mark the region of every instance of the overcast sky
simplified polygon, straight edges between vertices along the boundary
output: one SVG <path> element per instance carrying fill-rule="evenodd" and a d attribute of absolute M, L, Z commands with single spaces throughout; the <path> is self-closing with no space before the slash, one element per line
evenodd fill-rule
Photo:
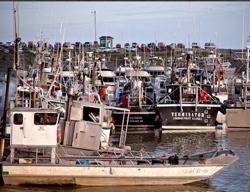
<path fill-rule="evenodd" d="M 250 31 L 250 2 L 152 2 L 70 2 L 18 2 L 19 8 L 20 35 L 23 41 L 35 40 L 39 40 L 42 31 L 42 37 L 52 42 L 62 41 L 63 37 L 60 33 L 61 23 L 63 23 L 64 35 L 65 41 L 77 42 L 94 41 L 94 17 L 92 11 L 96 10 L 97 20 L 97 37 L 104 35 L 108 35 L 114 37 L 114 43 L 138 42 L 139 43 L 159 42 L 161 41 L 169 44 L 173 42 L 181 42 L 188 46 L 188 42 L 197 42 L 203 46 L 205 42 L 215 42 L 219 47 L 228 48 L 242 48 L 242 36 L 244 27 L 244 47 Z M 11 41 L 14 39 L 13 26 L 13 2 L 0 2 L 0 41 Z"/>

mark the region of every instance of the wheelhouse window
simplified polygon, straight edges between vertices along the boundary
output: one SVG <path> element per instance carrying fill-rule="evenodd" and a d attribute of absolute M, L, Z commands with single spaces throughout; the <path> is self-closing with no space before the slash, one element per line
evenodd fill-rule
<path fill-rule="evenodd" d="M 17 113 L 15 115 L 14 113 L 13 121 L 14 119 L 14 124 L 17 125 L 22 125 L 23 123 L 23 114 Z"/>
<path fill-rule="evenodd" d="M 86 121 L 92 122 L 99 123 L 100 119 L 100 110 L 99 108 L 89 107 L 83 107 L 83 120 Z"/>
<path fill-rule="evenodd" d="M 110 82 L 114 82 L 114 78 L 112 77 L 103 77 L 103 82 L 110 83 Z"/>
<path fill-rule="evenodd" d="M 56 125 L 57 121 L 58 115 L 57 113 L 35 113 L 34 116 L 34 124 L 37 125 Z"/>

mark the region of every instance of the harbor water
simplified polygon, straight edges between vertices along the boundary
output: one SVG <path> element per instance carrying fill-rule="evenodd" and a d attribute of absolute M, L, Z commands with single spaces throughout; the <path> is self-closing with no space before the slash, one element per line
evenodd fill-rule
<path fill-rule="evenodd" d="M 152 186 L 146 187 L 142 186 L 134 187 L 90 187 L 76 188 L 71 186 L 63 187 L 52 187 L 44 186 L 40 187 L 32 186 L 6 186 L 0 187 L 0 191 L 9 192 L 29 192 L 33 191 L 40 192 L 54 192 L 58 191 L 77 192 L 117 192 L 115 191 L 124 192 L 154 192 L 191 191 L 195 192 L 202 191 L 210 192 L 237 191 L 246 192 L 250 190 L 250 131 L 232 132 L 226 132 L 223 130 L 217 130 L 216 132 L 202 133 L 164 133 L 160 139 L 151 139 L 154 138 L 152 134 L 146 134 L 128 135 L 127 145 L 131 146 L 133 150 L 142 150 L 154 152 L 156 154 L 162 154 L 175 153 L 179 155 L 190 154 L 196 153 L 223 147 L 234 151 L 239 156 L 239 160 L 216 175 L 207 182 L 196 184 L 181 186 Z"/>

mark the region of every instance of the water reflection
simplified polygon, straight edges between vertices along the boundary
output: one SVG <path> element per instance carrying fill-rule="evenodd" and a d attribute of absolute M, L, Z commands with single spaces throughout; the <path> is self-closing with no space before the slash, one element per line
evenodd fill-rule
<path fill-rule="evenodd" d="M 144 149 L 148 151 L 154 152 L 158 154 L 168 154 L 168 153 L 172 154 L 174 153 L 180 155 L 188 155 L 192 154 L 206 151 L 211 150 L 217 147 L 217 143 L 218 143 L 215 138 L 215 133 L 213 132 L 209 132 L 207 133 L 193 133 L 189 134 L 183 133 L 175 133 L 163 134 L 161 138 L 162 139 L 153 139 L 152 141 L 153 136 L 151 134 L 150 138 L 148 135 L 141 136 L 133 135 L 129 136 L 127 140 L 127 144 L 132 146 L 132 149 L 137 150 Z M 148 137 L 148 140 L 144 139 Z"/>
<path fill-rule="evenodd" d="M 219 142 L 224 142 L 226 143 L 228 148 L 232 149 L 239 156 L 239 160 L 229 167 L 227 168 L 217 176 L 212 179 L 211 181 L 211 185 L 217 189 L 219 189 L 222 191 L 249 191 L 250 187 L 250 135 L 250 131 L 243 131 L 239 132 L 228 132 L 226 137 L 222 138 L 224 139 L 219 140 Z"/>

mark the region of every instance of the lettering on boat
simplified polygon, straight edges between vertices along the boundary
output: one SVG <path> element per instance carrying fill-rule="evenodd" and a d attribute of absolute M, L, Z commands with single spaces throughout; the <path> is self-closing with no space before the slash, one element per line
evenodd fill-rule
<path fill-rule="evenodd" d="M 203 114 L 205 113 L 196 112 L 171 112 L 171 117 L 172 115 L 173 120 L 202 120 L 202 117 L 203 119 L 205 115 Z"/>
<path fill-rule="evenodd" d="M 202 169 L 203 168 L 198 169 L 195 168 L 191 169 L 187 169 L 183 170 L 183 173 L 186 174 L 194 174 L 197 173 L 195 174 L 200 173 L 205 174 L 209 172 L 209 170 L 204 168 Z"/>
<path fill-rule="evenodd" d="M 130 116 L 129 118 L 129 122 L 138 123 L 143 123 L 143 117 L 139 116 Z"/>

